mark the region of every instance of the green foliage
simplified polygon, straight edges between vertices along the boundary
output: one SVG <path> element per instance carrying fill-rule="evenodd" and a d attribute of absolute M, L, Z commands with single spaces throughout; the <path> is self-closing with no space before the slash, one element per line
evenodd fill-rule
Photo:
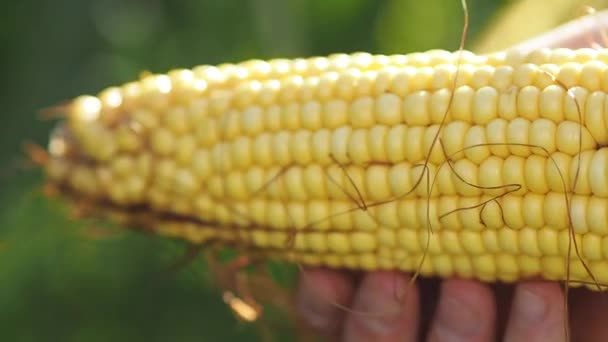
<path fill-rule="evenodd" d="M 38 172 L 21 170 L 22 144 L 29 140 L 44 145 L 47 134 L 55 122 L 39 120 L 38 111 L 83 93 L 95 93 L 104 87 L 133 79 L 143 70 L 162 72 L 174 67 L 185 67 L 254 58 L 291 57 L 365 50 L 376 53 L 403 53 L 421 49 L 457 47 L 462 24 L 462 13 L 458 0 L 335 0 L 252 0 L 248 1 L 194 0 L 25 0 L 10 3 L 11 10 L 0 11 L 0 39 L 4 53 L 0 56 L 3 76 L 0 172 L 0 341 L 255 341 L 256 330 L 235 320 L 209 282 L 209 276 L 201 260 L 196 260 L 174 273 L 165 272 L 184 252 L 182 244 L 132 232 L 108 228 L 105 236 L 91 238 L 90 229 L 95 228 L 96 222 L 73 220 L 62 204 L 41 194 L 42 177 Z M 297 272 L 294 268 L 271 264 L 270 271 L 285 286 L 292 284 Z M 478 0 L 470 3 L 471 13 L 492 13 L 497 5 L 493 0 Z M 485 16 L 474 17 L 472 32 L 478 31 L 484 24 Z"/>

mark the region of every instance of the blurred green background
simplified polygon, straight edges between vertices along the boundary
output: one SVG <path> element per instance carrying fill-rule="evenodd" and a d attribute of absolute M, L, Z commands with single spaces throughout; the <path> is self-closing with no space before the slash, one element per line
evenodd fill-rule
<path fill-rule="evenodd" d="M 34 169 L 23 169 L 23 143 L 30 141 L 44 145 L 46 137 L 55 122 L 41 120 L 38 111 L 83 93 L 95 93 L 105 87 L 137 78 L 141 71 L 163 72 L 172 68 L 243 60 L 250 58 L 292 57 L 364 50 L 373 53 L 403 53 L 434 48 L 457 49 L 463 18 L 459 0 L 229 0 L 22 0 L 4 1 L 0 15 L 0 32 L 2 77 L 0 145 L 0 341 L 257 341 L 256 330 L 235 320 L 221 301 L 217 290 L 211 286 L 203 262 L 198 260 L 171 274 L 163 272 L 183 254 L 185 247 L 177 243 L 135 233 L 111 231 L 96 238 L 91 233 L 92 223 L 72 220 L 65 206 L 41 195 L 42 174 Z M 469 2 L 471 21 L 469 38 L 474 40 L 505 1 L 473 0 Z"/>

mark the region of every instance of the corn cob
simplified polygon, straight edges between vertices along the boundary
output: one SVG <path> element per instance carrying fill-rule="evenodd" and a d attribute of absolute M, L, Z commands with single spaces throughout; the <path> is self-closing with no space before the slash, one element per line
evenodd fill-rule
<path fill-rule="evenodd" d="M 435 50 L 422 53 L 388 56 L 359 53 L 290 60 L 255 61 L 172 71 L 163 75 L 146 75 L 140 80 L 104 90 L 97 96 L 80 96 L 66 108 L 67 118 L 50 137 L 49 182 L 78 203 L 84 203 L 125 223 L 196 244 L 216 243 L 235 246 L 273 258 L 310 265 L 369 270 L 380 269 L 419 270 L 421 274 L 509 282 L 531 276 L 589 285 L 608 283 L 608 148 L 608 50 L 541 49 L 528 52 L 515 50 L 485 55 Z"/>

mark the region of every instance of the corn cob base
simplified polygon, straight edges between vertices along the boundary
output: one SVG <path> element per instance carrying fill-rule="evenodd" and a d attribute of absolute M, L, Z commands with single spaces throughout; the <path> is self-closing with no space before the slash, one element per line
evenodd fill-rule
<path fill-rule="evenodd" d="M 571 280 L 573 285 L 608 284 L 608 147 L 608 50 L 541 50 L 531 52 L 511 51 L 482 56 L 466 52 L 433 51 L 402 56 L 344 55 L 293 60 L 251 61 L 235 65 L 207 66 L 144 77 L 139 81 L 103 91 L 98 97 L 82 96 L 66 107 L 67 119 L 52 136 L 49 148 L 51 158 L 47 166 L 50 182 L 78 201 L 96 206 L 130 224 L 198 244 L 213 242 L 239 246 L 276 258 L 304 264 L 368 270 L 395 269 L 445 277 L 457 276 L 492 281 L 509 281 L 538 276 L 552 280 Z"/>

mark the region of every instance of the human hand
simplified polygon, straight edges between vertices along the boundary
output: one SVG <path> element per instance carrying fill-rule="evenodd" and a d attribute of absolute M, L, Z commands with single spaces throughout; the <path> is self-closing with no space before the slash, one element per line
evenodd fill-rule
<path fill-rule="evenodd" d="M 359 276 L 344 272 L 321 269 L 308 269 L 301 276 L 297 297 L 299 311 L 305 322 L 318 332 L 331 338 L 348 342 L 367 341 L 382 342 L 405 341 L 453 341 L 484 342 L 493 340 L 536 342 L 557 342 L 566 340 L 566 309 L 564 292 L 559 284 L 537 280 L 533 281 L 524 281 L 512 286 L 502 286 L 499 292 L 495 286 L 472 280 L 451 279 L 443 281 L 437 289 L 428 290 L 428 282 L 409 286 L 410 275 L 396 272 L 371 272 Z M 570 337 L 572 341 L 592 342 L 608 341 L 608 324 L 603 323 L 608 315 L 608 300 L 601 294 L 582 289 L 570 290 L 568 310 L 570 315 Z M 576 48 L 588 46 L 590 42 L 606 45 L 600 32 L 608 27 L 608 12 L 599 13 L 590 21 L 575 20 L 545 34 L 519 44 L 516 48 L 529 49 L 544 47 L 563 47 Z M 335 303 L 349 309 L 340 309 Z"/>

